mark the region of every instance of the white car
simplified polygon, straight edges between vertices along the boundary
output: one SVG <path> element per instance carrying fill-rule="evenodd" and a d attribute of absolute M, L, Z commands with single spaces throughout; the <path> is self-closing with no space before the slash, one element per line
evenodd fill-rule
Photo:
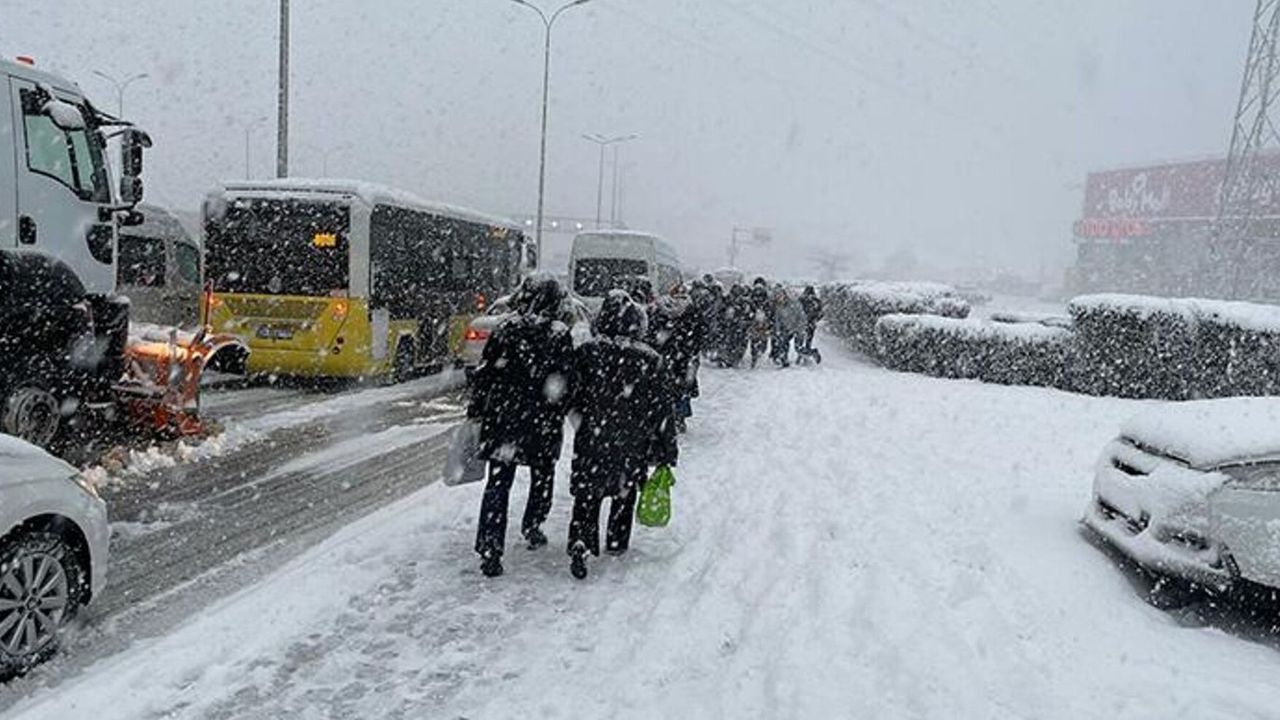
<path fill-rule="evenodd" d="M 0 557 L 0 679 L 20 674 L 56 652 L 62 627 L 105 585 L 109 534 L 106 506 L 93 488 L 73 466 L 14 436 L 0 434 Z"/>
<path fill-rule="evenodd" d="M 469 371 L 479 366 L 489 337 L 512 312 L 510 305 L 511 296 L 504 296 L 494 300 L 486 314 L 474 318 L 465 331 L 459 359 L 460 364 Z M 576 347 L 591 336 L 591 315 L 586 303 L 569 294 L 562 304 L 562 317 L 570 326 Z"/>
<path fill-rule="evenodd" d="M 1081 522 L 1147 571 L 1192 582 L 1212 590 L 1224 591 L 1240 580 L 1280 589 L 1280 398 L 1233 398 L 1157 405 L 1124 424 L 1121 435 L 1107 446 L 1096 468 L 1093 497 Z"/>

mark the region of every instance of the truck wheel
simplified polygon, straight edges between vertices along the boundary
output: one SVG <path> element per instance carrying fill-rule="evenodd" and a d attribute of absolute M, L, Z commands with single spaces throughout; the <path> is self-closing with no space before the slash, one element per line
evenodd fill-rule
<path fill-rule="evenodd" d="M 57 434 L 60 424 L 60 415 L 59 404 L 52 394 L 42 389 L 28 386 L 20 388 L 13 392 L 5 402 L 3 416 L 0 421 L 4 431 L 42 448 L 48 447 Z"/>
<path fill-rule="evenodd" d="M 30 532 L 6 539 L 0 547 L 0 678 L 6 678 L 23 673 L 54 654 L 58 648 L 60 631 L 66 622 L 73 618 L 79 607 L 80 591 L 87 569 L 82 567 L 71 547 L 57 534 L 45 532 Z"/>

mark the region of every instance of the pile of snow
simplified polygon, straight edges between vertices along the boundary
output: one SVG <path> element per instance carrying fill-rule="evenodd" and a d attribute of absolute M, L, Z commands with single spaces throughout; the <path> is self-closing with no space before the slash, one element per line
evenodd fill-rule
<path fill-rule="evenodd" d="M 1211 323 L 1259 333 L 1280 334 L 1280 306 L 1243 302 L 1196 298 L 1168 298 L 1151 296 L 1120 294 L 1095 294 L 1076 297 L 1068 304 L 1071 315 L 1078 317 L 1092 313 L 1121 314 L 1148 320 L 1159 317 L 1177 319 L 1192 329 L 1199 323 Z"/>
<path fill-rule="evenodd" d="M 983 340 L 1029 342 L 1065 342 L 1071 338 L 1070 330 L 1051 325 L 1032 322 L 999 322 L 976 319 L 943 317 L 944 316 L 892 314 L 879 318 L 878 325 L 887 331 L 909 336 L 922 334 L 930 331 L 971 340 Z"/>

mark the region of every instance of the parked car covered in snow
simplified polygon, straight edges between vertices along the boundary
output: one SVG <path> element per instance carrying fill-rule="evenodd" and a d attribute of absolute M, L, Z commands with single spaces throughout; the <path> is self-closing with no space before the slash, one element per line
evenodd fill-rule
<path fill-rule="evenodd" d="M 105 583 L 109 533 L 105 503 L 76 469 L 35 446 L 9 435 L 0 434 L 0 539 L 0 679 L 19 674 L 52 655 L 57 649 L 61 629 L 90 598 L 100 593 Z"/>
<path fill-rule="evenodd" d="M 490 336 L 497 328 L 513 311 L 511 307 L 512 296 L 502 296 L 493 302 L 486 313 L 473 318 L 464 333 L 462 349 L 459 355 L 459 364 L 469 371 L 480 364 L 485 346 Z M 590 337 L 591 315 L 587 305 L 581 300 L 569 294 L 563 301 L 561 311 L 561 320 L 570 326 L 575 346 Z"/>
<path fill-rule="evenodd" d="M 1097 464 L 1093 494 L 1082 523 L 1149 572 L 1190 581 L 1212 590 L 1226 590 L 1239 580 L 1280 588 L 1280 398 L 1230 398 L 1155 406 L 1126 422 L 1119 437 L 1108 445 Z"/>

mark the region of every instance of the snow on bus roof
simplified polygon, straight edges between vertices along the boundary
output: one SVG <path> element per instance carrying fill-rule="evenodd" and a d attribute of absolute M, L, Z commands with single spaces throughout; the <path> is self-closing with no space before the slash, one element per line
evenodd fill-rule
<path fill-rule="evenodd" d="M 521 228 L 513 219 L 484 213 L 460 206 L 436 201 L 429 201 L 406 191 L 368 181 L 326 178 L 301 178 L 291 177 L 257 180 L 226 181 L 223 186 L 225 192 L 238 193 L 268 192 L 275 193 L 286 193 L 291 192 L 352 195 L 371 205 L 382 203 L 405 206 L 439 215 L 517 230 Z"/>

